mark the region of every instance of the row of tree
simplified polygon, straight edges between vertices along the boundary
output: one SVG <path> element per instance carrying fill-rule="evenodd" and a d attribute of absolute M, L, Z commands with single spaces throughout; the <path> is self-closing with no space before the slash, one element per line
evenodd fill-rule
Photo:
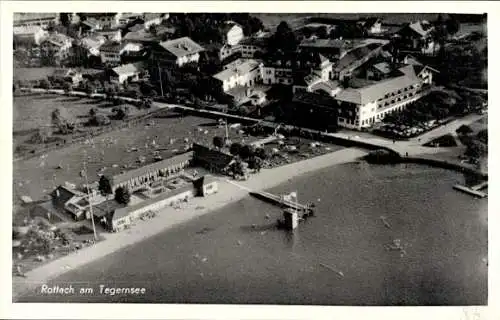
<path fill-rule="evenodd" d="M 187 36 L 198 42 L 205 43 L 221 43 L 223 39 L 222 29 L 227 21 L 234 21 L 242 26 L 244 34 L 248 36 L 264 28 L 263 24 L 261 20 L 247 13 L 172 13 L 169 18 L 168 23 L 176 29 L 176 33 L 174 37 L 180 37 Z"/>

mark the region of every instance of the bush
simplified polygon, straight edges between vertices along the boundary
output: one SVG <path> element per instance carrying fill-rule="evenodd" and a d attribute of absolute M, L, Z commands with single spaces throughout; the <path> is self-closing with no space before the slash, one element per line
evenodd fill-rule
<path fill-rule="evenodd" d="M 223 138 L 219 136 L 215 136 L 213 139 L 213 145 L 218 148 L 222 148 L 224 145 L 224 140 Z"/>
<path fill-rule="evenodd" d="M 243 145 L 240 150 L 239 153 L 239 154 L 242 159 L 246 159 L 250 158 L 254 156 L 254 151 L 252 147 L 248 145 Z"/>
<path fill-rule="evenodd" d="M 127 205 L 130 201 L 130 194 L 127 188 L 120 187 L 116 189 L 115 194 L 115 199 L 118 203 Z"/>
<path fill-rule="evenodd" d="M 488 131 L 489 130 L 485 129 L 478 132 L 477 137 L 480 141 L 486 144 L 488 144 Z"/>
<path fill-rule="evenodd" d="M 453 147 L 457 146 L 457 144 L 454 137 L 450 134 L 448 134 L 437 138 L 425 144 L 424 146 L 429 146 L 434 147 L 432 146 L 447 147 Z"/>
<path fill-rule="evenodd" d="M 487 145 L 477 140 L 471 140 L 467 145 L 467 151 L 466 149 L 465 155 L 475 158 L 478 158 L 486 155 L 488 151 L 488 149 Z"/>
<path fill-rule="evenodd" d="M 456 131 L 457 134 L 463 135 L 467 135 L 473 132 L 473 131 L 470 127 L 466 125 L 461 125 Z"/>
<path fill-rule="evenodd" d="M 266 150 L 266 149 L 260 147 L 255 150 L 255 156 L 259 157 L 260 159 L 264 160 L 268 158 L 268 154 Z"/>
<path fill-rule="evenodd" d="M 231 144 L 230 149 L 231 150 L 229 150 L 232 155 L 236 155 L 240 154 L 240 153 L 242 146 L 241 144 L 236 142 L 236 143 Z"/>

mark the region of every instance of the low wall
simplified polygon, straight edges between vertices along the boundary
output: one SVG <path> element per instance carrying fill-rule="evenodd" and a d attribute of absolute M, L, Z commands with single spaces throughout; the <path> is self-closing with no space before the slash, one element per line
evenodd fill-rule
<path fill-rule="evenodd" d="M 484 172 L 470 168 L 464 166 L 457 163 L 453 163 L 443 160 L 432 159 L 420 157 L 402 157 L 401 160 L 402 163 L 414 163 L 428 165 L 442 168 L 447 169 L 455 170 L 456 171 L 473 175 L 480 177 L 482 179 L 488 179 L 488 174 Z"/>

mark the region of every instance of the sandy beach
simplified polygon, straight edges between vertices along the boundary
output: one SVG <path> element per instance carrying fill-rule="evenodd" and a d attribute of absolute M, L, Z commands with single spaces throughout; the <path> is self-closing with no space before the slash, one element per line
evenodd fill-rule
<path fill-rule="evenodd" d="M 272 169 L 263 169 L 258 175 L 251 175 L 247 181 L 234 182 L 224 177 L 220 177 L 219 192 L 206 198 L 194 198 L 185 208 L 177 209 L 170 207 L 164 208 L 154 219 L 143 221 L 138 221 L 131 229 L 118 233 L 105 234 L 106 240 L 59 259 L 50 262 L 27 273 L 25 278 L 13 277 L 13 300 L 45 283 L 45 282 L 73 269 L 78 268 L 88 263 L 155 235 L 165 230 L 217 210 L 224 206 L 242 199 L 247 196 L 249 190 L 263 190 L 271 188 L 285 182 L 290 178 L 334 165 L 353 161 L 366 154 L 366 151 L 355 148 L 347 148 L 335 152 Z"/>

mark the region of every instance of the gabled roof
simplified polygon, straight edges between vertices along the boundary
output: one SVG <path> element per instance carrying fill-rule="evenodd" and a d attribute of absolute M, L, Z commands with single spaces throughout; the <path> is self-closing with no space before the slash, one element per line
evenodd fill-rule
<path fill-rule="evenodd" d="M 416 65 L 418 66 L 414 66 L 415 71 L 417 75 L 419 75 L 426 70 L 430 70 L 434 72 L 435 73 L 440 73 L 439 71 L 429 66 L 425 65 Z"/>
<path fill-rule="evenodd" d="M 82 194 L 76 190 L 72 190 L 62 185 L 59 185 L 51 194 L 52 198 L 58 201 L 58 202 L 65 203 L 75 196 L 79 196 Z"/>
<path fill-rule="evenodd" d="M 110 41 L 107 42 L 101 45 L 100 50 L 103 51 L 114 51 L 118 52 L 121 50 L 122 44 L 116 42 Z"/>
<path fill-rule="evenodd" d="M 345 69 L 355 62 L 367 56 L 382 46 L 381 44 L 373 43 L 368 44 L 368 45 L 355 48 L 344 55 L 337 63 L 334 67 L 335 71 L 340 71 Z"/>
<path fill-rule="evenodd" d="M 159 42 L 162 35 L 167 33 L 172 34 L 176 31 L 174 30 L 176 29 L 161 25 L 156 26 L 156 34 L 151 33 L 150 31 L 145 29 L 141 23 L 141 27 L 136 31 L 129 32 L 124 36 L 124 40 L 130 41 L 151 42 Z"/>
<path fill-rule="evenodd" d="M 87 37 L 82 39 L 81 41 L 83 46 L 89 49 L 94 48 L 99 48 L 105 41 L 106 40 L 102 37 L 98 36 L 94 37 Z"/>
<path fill-rule="evenodd" d="M 194 159 L 202 159 L 209 162 L 215 166 L 220 167 L 226 167 L 232 162 L 234 157 L 227 153 L 217 150 L 195 143 L 193 145 L 193 151 Z"/>
<path fill-rule="evenodd" d="M 399 69 L 403 74 L 403 75 L 378 82 L 372 85 L 360 88 L 349 88 L 342 91 L 335 97 L 336 100 L 348 102 L 360 105 L 363 105 L 381 98 L 386 94 L 409 86 L 420 82 L 420 79 L 416 75 L 413 66 L 407 66 Z"/>
<path fill-rule="evenodd" d="M 141 62 L 137 62 L 135 63 L 131 63 L 119 66 L 112 69 L 115 74 L 119 75 L 124 75 L 142 72 L 144 68 L 144 64 Z"/>
<path fill-rule="evenodd" d="M 259 61 L 252 59 L 245 61 L 237 61 L 241 63 L 237 64 L 239 63 L 234 63 L 228 68 L 214 75 L 213 77 L 217 79 L 222 81 L 226 80 L 235 75 L 240 75 L 245 74 L 259 67 L 260 63 Z"/>
<path fill-rule="evenodd" d="M 434 28 L 431 23 L 425 20 L 422 20 L 409 24 L 409 28 L 417 33 L 421 36 L 423 37 L 428 35 Z"/>
<path fill-rule="evenodd" d="M 28 25 L 26 26 L 14 26 L 13 29 L 13 34 L 16 35 L 33 35 L 38 32 L 42 31 L 44 29 L 40 26 L 32 25 Z"/>
<path fill-rule="evenodd" d="M 329 92 L 339 88 L 340 85 L 338 81 L 335 81 L 329 80 L 327 81 L 322 81 L 315 84 L 311 86 L 311 89 L 313 92 L 319 90 L 323 90 Z"/>
<path fill-rule="evenodd" d="M 63 77 L 72 76 L 77 74 L 77 71 L 73 69 L 56 69 L 55 71 L 54 69 L 53 77 Z"/>
<path fill-rule="evenodd" d="M 191 160 L 193 156 L 193 152 L 190 151 L 167 159 L 144 166 L 136 169 L 125 172 L 125 173 L 113 176 L 111 180 L 113 185 L 116 185 L 130 180 L 146 174 L 152 172 L 163 169 L 170 166 L 174 166 L 183 162 Z"/>
<path fill-rule="evenodd" d="M 58 46 L 63 46 L 65 42 L 72 39 L 72 38 L 60 33 L 51 33 L 53 34 L 49 34 L 47 38 L 43 42 L 47 41 L 52 43 Z"/>
<path fill-rule="evenodd" d="M 380 54 L 383 58 L 392 58 L 392 54 L 388 51 L 386 50 L 382 50 Z"/>
<path fill-rule="evenodd" d="M 388 74 L 391 72 L 391 68 L 389 64 L 390 63 L 385 62 L 381 62 L 374 65 L 373 64 L 373 68 L 380 72 L 380 73 L 384 74 Z"/>
<path fill-rule="evenodd" d="M 183 37 L 177 39 L 161 42 L 159 45 L 172 54 L 177 57 L 182 57 L 187 55 L 192 54 L 198 53 L 204 51 L 204 48 L 198 44 L 188 37 Z"/>
<path fill-rule="evenodd" d="M 108 200 L 93 206 L 93 210 L 94 216 L 101 217 L 107 216 L 112 213 L 116 211 L 126 207 L 126 205 L 118 203 L 116 200 L 112 199 L 113 200 Z"/>
<path fill-rule="evenodd" d="M 379 18 L 375 17 L 371 17 L 367 18 L 364 18 L 359 20 L 358 23 L 364 24 L 362 25 L 367 28 L 371 28 L 373 26 L 377 23 L 381 23 L 383 21 Z"/>
<path fill-rule="evenodd" d="M 136 32 L 140 30 L 145 29 L 145 25 L 143 24 L 135 24 L 135 25 L 129 28 L 128 28 L 130 32 Z"/>
<path fill-rule="evenodd" d="M 99 22 L 94 18 L 90 17 L 92 18 L 89 18 L 82 22 L 81 23 L 87 26 L 92 29 L 96 28 Z"/>

